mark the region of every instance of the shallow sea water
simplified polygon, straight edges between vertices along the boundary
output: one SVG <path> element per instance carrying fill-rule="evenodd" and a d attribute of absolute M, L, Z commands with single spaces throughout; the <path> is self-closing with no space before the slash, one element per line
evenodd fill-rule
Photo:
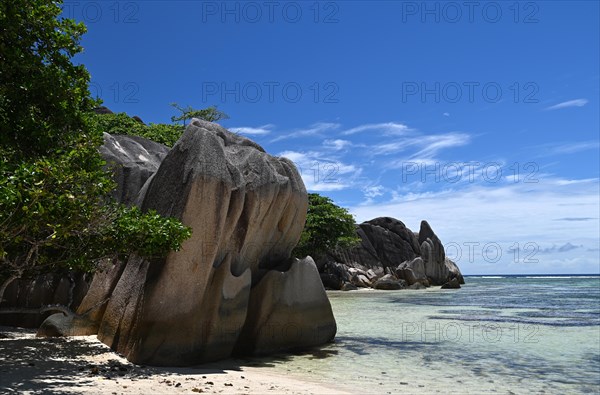
<path fill-rule="evenodd" d="M 554 276 L 498 277 L 466 277 L 466 283 L 461 290 L 445 290 L 430 288 L 425 290 L 328 292 L 338 327 L 338 332 L 334 343 L 305 354 L 281 357 L 270 362 L 275 372 L 289 374 L 357 393 L 446 393 L 553 394 L 600 393 L 600 276 Z"/>

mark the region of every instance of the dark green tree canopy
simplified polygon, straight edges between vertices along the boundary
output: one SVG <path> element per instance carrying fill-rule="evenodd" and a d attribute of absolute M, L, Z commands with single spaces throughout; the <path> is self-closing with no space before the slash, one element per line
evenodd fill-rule
<path fill-rule="evenodd" d="M 309 255 L 316 259 L 322 256 L 328 251 L 338 248 L 345 248 L 350 247 L 358 243 L 359 239 L 356 234 L 354 217 L 345 209 L 334 204 L 332 200 L 328 198 L 315 193 L 308 194 L 309 202 L 306 223 L 299 242 L 293 253 L 297 257 Z"/>
<path fill-rule="evenodd" d="M 91 99 L 88 91 L 89 75 L 84 66 L 73 65 L 71 57 L 82 50 L 79 41 L 86 26 L 60 17 L 60 1 L 42 0 L 1 0 L 0 9 L 0 302 L 7 284 L 17 278 L 66 269 L 93 271 L 100 259 L 111 257 L 127 258 L 131 253 L 149 257 L 166 255 L 169 251 L 179 249 L 183 241 L 191 235 L 191 230 L 175 219 L 162 217 L 151 211 L 143 213 L 137 208 L 127 208 L 111 200 L 109 196 L 115 185 L 98 150 L 102 140 L 103 124 L 89 112 L 98 102 Z M 159 132 L 170 137 L 171 130 Z"/>
<path fill-rule="evenodd" d="M 36 0 L 1 0 L 0 8 L 0 144 L 6 148 L 11 147 L 17 150 L 20 154 L 28 156 L 47 153 L 48 150 L 65 144 L 74 135 L 81 133 L 82 125 L 81 113 L 90 109 L 94 102 L 90 97 L 88 89 L 89 74 L 83 65 L 76 65 L 71 62 L 71 58 L 82 50 L 80 40 L 86 29 L 85 24 L 58 17 L 61 13 L 60 1 Z"/>

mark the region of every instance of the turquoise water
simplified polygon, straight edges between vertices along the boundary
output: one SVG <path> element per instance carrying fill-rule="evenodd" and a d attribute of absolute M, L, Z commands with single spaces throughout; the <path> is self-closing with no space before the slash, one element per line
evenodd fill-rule
<path fill-rule="evenodd" d="M 600 276 L 561 277 L 466 277 L 467 284 L 460 290 L 431 289 L 415 291 L 380 291 L 328 292 L 338 325 L 338 334 L 334 343 L 308 354 L 284 357 L 272 365 L 276 371 L 307 378 L 356 393 L 454 393 L 553 394 L 600 393 Z"/>

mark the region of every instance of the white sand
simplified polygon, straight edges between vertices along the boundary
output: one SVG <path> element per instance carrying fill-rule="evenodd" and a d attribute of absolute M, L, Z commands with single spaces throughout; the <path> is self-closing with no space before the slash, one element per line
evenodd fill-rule
<path fill-rule="evenodd" d="M 243 360 L 228 360 L 192 368 L 162 368 L 133 365 L 92 336 L 87 336 L 68 338 L 35 338 L 35 331 L 17 328 L 0 327 L 0 393 L 99 393 L 113 394 L 208 393 L 239 394 L 340 394 L 347 393 L 332 388 L 286 376 L 270 374 L 268 366 L 242 366 Z"/>

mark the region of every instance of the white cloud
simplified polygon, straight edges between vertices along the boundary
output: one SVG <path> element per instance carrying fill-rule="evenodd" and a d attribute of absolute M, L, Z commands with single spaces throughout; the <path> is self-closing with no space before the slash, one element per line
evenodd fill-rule
<path fill-rule="evenodd" d="M 381 185 L 377 185 L 373 186 L 368 186 L 364 188 L 363 189 L 364 195 L 369 198 L 372 198 L 383 195 L 385 188 Z"/>
<path fill-rule="evenodd" d="M 352 146 L 352 142 L 347 140 L 337 139 L 328 139 L 323 142 L 324 147 L 339 151 L 345 148 Z"/>
<path fill-rule="evenodd" d="M 272 130 L 271 129 L 275 126 L 271 124 L 269 124 L 257 127 L 234 127 L 229 129 L 231 132 L 236 133 L 250 135 L 265 135 L 270 134 Z"/>
<path fill-rule="evenodd" d="M 573 107 L 582 107 L 588 103 L 588 99 L 574 99 L 576 100 L 571 100 L 559 103 L 555 105 L 546 108 L 546 110 L 555 110 Z"/>
<path fill-rule="evenodd" d="M 421 220 L 426 218 L 447 248 L 449 256 L 455 259 L 465 274 L 494 273 L 551 273 L 568 272 L 590 273 L 599 271 L 597 250 L 600 246 L 598 179 L 576 180 L 565 180 L 557 178 L 540 178 L 538 183 L 497 184 L 489 186 L 474 184 L 468 187 L 444 190 L 437 192 L 391 193 L 397 199 L 388 202 L 368 205 L 358 204 L 350 209 L 359 222 L 382 216 L 395 217 L 407 224 L 409 228 L 418 231 Z M 564 218 L 586 218 L 586 221 L 563 221 Z M 559 254 L 541 254 L 552 251 L 553 245 Z M 496 260 L 495 252 L 501 253 Z M 578 248 L 569 248 L 570 244 Z"/>
<path fill-rule="evenodd" d="M 445 111 L 442 115 L 446 117 L 450 117 L 450 113 L 446 112 Z"/>
<path fill-rule="evenodd" d="M 593 141 L 569 142 L 546 144 L 539 147 L 543 150 L 542 156 L 554 155 L 559 154 L 571 154 L 583 151 L 592 149 L 597 150 L 600 146 L 600 141 L 597 140 Z"/>
<path fill-rule="evenodd" d="M 333 157 L 327 157 L 326 153 L 315 151 L 302 152 L 294 151 L 285 151 L 278 154 L 278 156 L 285 157 L 293 161 L 300 173 L 307 190 L 316 192 L 323 191 L 335 191 L 349 188 L 353 186 L 354 179 L 360 175 L 361 169 L 351 164 L 347 164 L 340 161 Z"/>
<path fill-rule="evenodd" d="M 416 153 L 411 156 L 414 158 L 433 158 L 443 149 L 461 146 L 468 144 L 470 141 L 470 136 L 463 133 L 446 133 L 448 134 L 423 136 L 419 139 L 424 147 Z"/>
<path fill-rule="evenodd" d="M 370 147 L 368 152 L 372 155 L 394 155 L 393 159 L 387 159 L 383 167 L 387 169 L 393 169 L 404 168 L 407 164 L 421 166 L 436 166 L 441 162 L 438 156 L 445 150 L 466 145 L 472 140 L 468 134 L 454 132 L 450 133 L 433 135 L 423 135 L 403 138 Z"/>
<path fill-rule="evenodd" d="M 336 123 L 319 122 L 319 123 L 312 124 L 309 128 L 303 129 L 295 130 L 286 134 L 283 134 L 275 138 L 270 141 L 271 143 L 287 139 L 318 135 L 327 132 L 333 132 L 341 126 Z"/>
<path fill-rule="evenodd" d="M 383 196 L 386 190 L 386 188 L 382 185 L 367 185 L 369 186 L 364 186 L 362 189 L 363 195 L 365 196 L 366 200 L 362 203 L 360 204 L 367 205 L 371 204 L 374 202 L 374 198 L 381 196 Z"/>
<path fill-rule="evenodd" d="M 341 133 L 343 135 L 351 135 L 362 132 L 367 131 L 373 131 L 385 135 L 403 135 L 412 130 L 405 125 L 400 123 L 388 122 L 389 123 L 384 123 L 366 124 L 351 128 L 346 130 Z"/>

